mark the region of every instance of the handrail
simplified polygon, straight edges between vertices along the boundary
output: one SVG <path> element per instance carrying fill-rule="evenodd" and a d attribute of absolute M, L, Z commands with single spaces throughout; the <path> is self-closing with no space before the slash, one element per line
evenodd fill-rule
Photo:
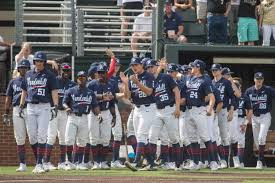
<path fill-rule="evenodd" d="M 38 4 L 71 4 L 71 2 L 69 1 L 40 1 L 28 0 L 24 0 L 23 3 Z"/>

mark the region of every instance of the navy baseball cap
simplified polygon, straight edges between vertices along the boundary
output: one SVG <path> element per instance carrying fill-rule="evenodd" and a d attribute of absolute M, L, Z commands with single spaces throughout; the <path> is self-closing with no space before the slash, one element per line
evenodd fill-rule
<path fill-rule="evenodd" d="M 120 66 L 121 64 L 120 63 L 120 59 L 116 58 L 115 61 L 116 59 L 116 66 Z"/>
<path fill-rule="evenodd" d="M 216 63 L 218 64 L 213 64 L 211 67 L 211 71 L 216 70 L 222 70 L 222 68 L 221 64 Z"/>
<path fill-rule="evenodd" d="M 179 71 L 179 70 L 177 65 L 173 63 L 171 63 L 167 65 L 167 72 L 175 72 Z"/>
<path fill-rule="evenodd" d="M 142 59 L 141 62 L 143 65 L 146 65 L 147 61 L 151 59 L 148 57 L 146 57 Z"/>
<path fill-rule="evenodd" d="M 148 67 L 154 66 L 158 66 L 158 64 L 156 60 L 151 59 L 147 60 L 147 62 L 145 64 L 146 69 Z"/>
<path fill-rule="evenodd" d="M 85 71 L 80 71 L 77 73 L 77 77 L 87 77 L 87 75 Z"/>
<path fill-rule="evenodd" d="M 221 75 L 229 75 L 234 73 L 235 72 L 231 72 L 231 70 L 227 67 L 225 67 L 223 68 L 221 73 L 223 74 Z"/>
<path fill-rule="evenodd" d="M 187 65 L 183 65 L 182 64 L 181 69 L 183 73 L 187 73 L 191 68 L 191 67 Z"/>
<path fill-rule="evenodd" d="M 264 76 L 262 72 L 258 72 L 254 74 L 254 78 L 257 79 L 264 79 Z"/>
<path fill-rule="evenodd" d="M 70 64 L 68 63 L 62 63 L 61 65 L 61 69 L 64 70 L 70 70 L 71 68 Z"/>
<path fill-rule="evenodd" d="M 140 64 L 142 64 L 141 60 L 142 61 L 139 57 L 134 57 L 131 59 L 130 66 Z"/>
<path fill-rule="evenodd" d="M 107 72 L 108 68 L 107 65 L 101 63 L 95 68 L 97 68 L 96 71 L 99 72 Z"/>
<path fill-rule="evenodd" d="M 206 67 L 206 65 L 204 61 L 197 59 L 195 61 L 191 63 L 191 67 L 195 67 L 203 69 L 207 68 Z"/>
<path fill-rule="evenodd" d="M 23 61 L 22 59 L 17 67 L 18 68 L 24 67 L 29 68 L 30 68 L 30 64 L 29 60 L 25 59 L 23 59 Z"/>
<path fill-rule="evenodd" d="M 41 51 L 36 51 L 38 52 L 35 52 L 33 60 L 36 61 L 40 60 L 41 61 L 45 61 L 46 62 L 47 61 L 47 57 L 45 53 Z"/>

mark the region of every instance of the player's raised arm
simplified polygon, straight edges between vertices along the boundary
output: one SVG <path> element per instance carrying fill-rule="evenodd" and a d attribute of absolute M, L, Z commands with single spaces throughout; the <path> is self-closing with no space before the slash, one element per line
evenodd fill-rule
<path fill-rule="evenodd" d="M 129 99 L 131 95 L 129 88 L 129 80 L 128 76 L 127 76 L 122 72 L 120 72 L 120 76 L 122 83 L 123 81 L 124 87 L 124 94 L 126 99 Z"/>

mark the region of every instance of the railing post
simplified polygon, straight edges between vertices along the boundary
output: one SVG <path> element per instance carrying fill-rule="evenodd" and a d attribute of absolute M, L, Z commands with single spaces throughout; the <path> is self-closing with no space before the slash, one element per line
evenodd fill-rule
<path fill-rule="evenodd" d="M 160 59 L 162 57 L 163 47 L 162 43 L 163 39 L 163 30 L 164 10 L 164 0 L 157 0 L 156 17 L 156 25 L 155 23 L 156 29 L 156 40 L 155 53 L 155 59 Z"/>
<path fill-rule="evenodd" d="M 76 22 L 75 18 L 76 12 L 75 13 L 76 7 L 75 0 L 70 0 L 71 2 L 71 34 L 72 38 L 71 36 L 72 51 L 72 55 L 75 56 L 76 56 Z"/>
<path fill-rule="evenodd" d="M 77 56 L 84 56 L 84 11 L 80 9 L 78 9 L 77 12 Z"/>
<path fill-rule="evenodd" d="M 152 49 L 151 55 L 153 59 L 157 59 L 156 56 L 156 51 L 155 51 L 157 47 L 156 42 L 156 27 L 157 27 L 156 23 L 156 19 L 157 15 L 156 12 L 156 8 L 154 8 L 156 7 L 152 8 L 152 40 L 151 45 L 152 43 L 152 47 L 151 51 Z"/>
<path fill-rule="evenodd" d="M 23 41 L 23 29 L 24 25 L 23 20 L 23 12 L 24 14 L 23 5 L 23 0 L 16 0 L 15 3 L 15 26 L 16 32 L 15 39 L 16 45 L 21 45 Z"/>

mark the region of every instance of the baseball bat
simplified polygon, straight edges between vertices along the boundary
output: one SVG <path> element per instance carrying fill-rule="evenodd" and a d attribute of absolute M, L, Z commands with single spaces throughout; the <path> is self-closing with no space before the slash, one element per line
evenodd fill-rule
<path fill-rule="evenodd" d="M 125 145 L 126 155 L 126 161 L 128 161 L 129 163 L 128 150 L 127 136 L 127 129 L 125 124 L 123 124 L 124 136 Z"/>

